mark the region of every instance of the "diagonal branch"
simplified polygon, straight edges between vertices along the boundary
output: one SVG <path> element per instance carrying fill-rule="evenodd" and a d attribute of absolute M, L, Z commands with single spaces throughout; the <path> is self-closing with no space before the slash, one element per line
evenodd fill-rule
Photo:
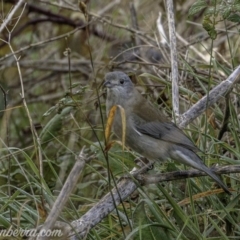
<path fill-rule="evenodd" d="M 228 93 L 229 91 L 233 86 L 239 79 L 240 71 L 240 66 L 238 66 L 226 80 L 222 82 L 210 91 L 208 95 L 205 96 L 201 99 L 187 111 L 183 114 L 181 116 L 181 120 L 178 126 L 181 128 L 183 128 L 196 118 L 198 116 L 205 111 L 207 106 L 209 107 L 216 103 L 219 99 Z"/>
<path fill-rule="evenodd" d="M 72 226 L 75 230 L 69 234 L 71 240 L 75 240 L 83 238 L 88 234 L 89 230 L 95 226 L 115 208 L 115 205 L 118 205 L 133 193 L 137 189 L 139 185 L 145 184 L 156 183 L 194 177 L 206 176 L 206 173 L 193 169 L 194 170 L 182 171 L 178 171 L 167 173 L 161 174 L 157 174 L 154 176 L 150 176 L 142 173 L 138 174 L 134 174 L 136 179 L 140 179 L 140 183 L 130 178 L 125 178 L 120 181 L 117 186 L 112 191 L 113 196 L 109 193 L 107 194 L 94 206 L 79 219 L 72 222 Z M 212 169 L 215 173 L 219 174 L 240 173 L 240 165 L 230 165 L 232 166 L 217 167 Z M 219 189 L 219 193 L 223 192 L 223 190 Z"/>

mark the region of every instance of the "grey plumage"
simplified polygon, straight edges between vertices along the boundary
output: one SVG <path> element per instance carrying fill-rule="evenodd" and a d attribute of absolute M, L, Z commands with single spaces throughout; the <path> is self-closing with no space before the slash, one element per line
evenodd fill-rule
<path fill-rule="evenodd" d="M 111 72 L 106 74 L 104 84 L 107 88 L 107 98 L 106 102 L 107 114 L 113 105 L 120 105 L 124 108 L 126 117 L 126 145 L 128 146 L 140 154 L 151 160 L 157 160 L 164 161 L 170 158 L 174 160 L 193 167 L 199 170 L 203 171 L 211 177 L 223 188 L 225 192 L 230 193 L 228 189 L 214 172 L 206 166 L 195 152 L 199 151 L 197 147 L 192 142 L 177 126 L 160 113 L 161 112 L 145 99 L 137 90 L 130 79 L 125 73 L 116 71 L 117 72 Z M 115 116 L 113 124 L 113 131 L 120 140 L 122 137 L 122 124 L 120 112 L 118 110 Z"/>

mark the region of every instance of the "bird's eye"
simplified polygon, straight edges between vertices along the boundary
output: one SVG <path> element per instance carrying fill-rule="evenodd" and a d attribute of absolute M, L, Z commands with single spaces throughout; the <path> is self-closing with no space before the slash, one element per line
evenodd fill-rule
<path fill-rule="evenodd" d="M 124 84 L 124 80 L 122 79 L 120 79 L 120 84 Z"/>

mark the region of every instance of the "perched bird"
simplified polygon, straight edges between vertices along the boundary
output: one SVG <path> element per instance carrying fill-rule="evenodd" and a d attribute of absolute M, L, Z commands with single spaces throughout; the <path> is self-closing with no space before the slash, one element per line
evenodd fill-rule
<path fill-rule="evenodd" d="M 160 113 L 161 112 L 149 102 L 139 93 L 130 79 L 125 73 L 118 71 L 106 73 L 104 86 L 107 87 L 106 109 L 108 114 L 112 106 L 119 105 L 124 108 L 126 119 L 126 132 L 125 141 L 127 146 L 150 160 L 157 160 L 164 161 L 169 158 L 184 164 L 186 164 L 206 173 L 211 177 L 223 188 L 225 192 L 230 194 L 229 190 L 215 173 L 205 165 L 199 156 L 195 152 L 200 151 L 184 133 L 184 132 Z M 122 123 L 120 111 L 117 109 L 113 124 L 113 130 L 119 139 L 122 139 Z"/>

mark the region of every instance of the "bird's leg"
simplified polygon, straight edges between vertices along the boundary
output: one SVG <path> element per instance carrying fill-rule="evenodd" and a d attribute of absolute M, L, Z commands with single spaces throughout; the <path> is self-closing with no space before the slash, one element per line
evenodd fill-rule
<path fill-rule="evenodd" d="M 155 163 L 151 161 L 144 157 L 141 157 L 137 158 L 133 161 L 137 164 L 136 165 L 142 168 L 144 167 L 146 168 L 147 166 L 147 170 L 149 170 L 153 169 L 153 164 Z M 133 171 L 132 169 L 131 173 Z"/>
<path fill-rule="evenodd" d="M 134 161 L 138 167 L 134 167 L 130 172 L 121 176 L 118 182 L 122 180 L 122 179 L 135 178 L 137 175 L 142 174 L 152 169 L 153 169 L 153 162 L 148 160 L 147 158 L 143 157 L 138 157 L 140 158 L 136 158 Z"/>

